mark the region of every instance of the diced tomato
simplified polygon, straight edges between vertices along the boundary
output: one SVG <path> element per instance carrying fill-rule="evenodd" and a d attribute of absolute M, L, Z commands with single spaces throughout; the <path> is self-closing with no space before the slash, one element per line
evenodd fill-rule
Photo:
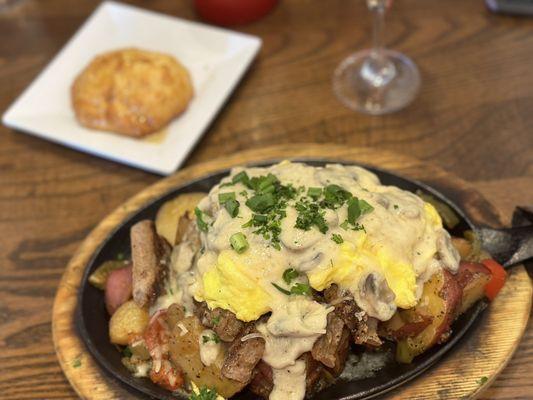
<path fill-rule="evenodd" d="M 497 295 L 503 286 L 505 282 L 507 274 L 504 268 L 498 263 L 492 259 L 486 259 L 481 262 L 490 270 L 492 276 L 490 280 L 485 287 L 485 293 L 488 298 L 492 301 Z"/>

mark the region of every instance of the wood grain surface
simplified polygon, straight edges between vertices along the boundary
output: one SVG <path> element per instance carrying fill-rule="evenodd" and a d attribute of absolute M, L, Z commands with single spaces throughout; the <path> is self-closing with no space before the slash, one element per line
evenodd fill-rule
<path fill-rule="evenodd" d="M 465 210 L 478 224 L 499 223 L 500 216 L 497 210 L 466 182 L 457 178 L 432 164 L 422 162 L 415 159 L 378 149 L 309 144 L 305 145 L 285 145 L 247 151 L 189 167 L 149 187 L 117 208 L 94 229 L 82 243 L 69 263 L 59 285 L 53 308 L 52 326 L 55 349 L 64 372 L 80 397 L 90 400 L 120 399 L 125 397 L 140 398 L 127 392 L 101 370 L 88 352 L 75 326 L 74 317 L 77 306 L 78 292 L 85 267 L 106 238 L 126 219 L 145 205 L 186 182 L 235 165 L 267 160 L 314 157 L 356 162 L 388 169 L 427 183 L 437 188 L 444 188 L 451 197 L 460 201 Z M 451 398 L 474 399 L 493 381 L 508 362 L 518 345 L 526 327 L 531 307 L 532 285 L 529 277 L 523 267 L 515 267 L 511 273 L 505 287 L 480 320 L 473 332 L 439 363 L 409 384 L 398 388 L 385 395 L 384 399 L 435 399 L 446 400 Z M 484 376 L 487 382 L 479 381 Z"/>
<path fill-rule="evenodd" d="M 386 117 L 370 117 L 352 113 L 337 102 L 331 91 L 331 74 L 336 65 L 350 52 L 370 45 L 370 22 L 362 0 L 285 0 L 266 18 L 238 29 L 262 37 L 264 46 L 248 73 L 189 158 L 189 165 L 241 150 L 282 143 L 329 142 L 350 146 L 373 146 L 413 156 L 431 162 L 469 181 L 503 212 L 504 221 L 509 221 L 515 204 L 533 204 L 533 90 L 533 19 L 494 15 L 486 11 L 481 0 L 403 0 L 395 2 L 387 24 L 387 44 L 410 55 L 420 67 L 423 81 L 420 95 L 408 109 Z M 132 195 L 156 181 L 158 177 L 33 138 L 0 127 L 0 363 L 0 398 L 11 399 L 75 398 L 75 394 L 62 373 L 52 346 L 51 327 L 52 301 L 65 266 L 85 235 L 108 213 Z M 96 7 L 97 0 L 77 0 L 74 7 L 70 0 L 0 0 L 0 110 L 5 110 L 56 53 Z M 533 330 L 529 328 L 516 354 L 492 387 L 482 395 L 482 399 L 525 399 L 533 397 Z M 196 19 L 190 0 L 137 0 L 133 4 L 188 19 Z"/>

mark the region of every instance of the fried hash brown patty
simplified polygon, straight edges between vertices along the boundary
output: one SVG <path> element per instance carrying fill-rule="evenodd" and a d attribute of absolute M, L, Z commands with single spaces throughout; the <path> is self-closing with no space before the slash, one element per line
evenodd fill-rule
<path fill-rule="evenodd" d="M 193 95 L 193 89 L 188 71 L 174 58 L 165 54 L 135 49 L 122 49 L 97 56 L 77 77 L 71 88 L 72 101 L 77 119 L 84 126 L 95 129 L 111 131 L 129 136 L 140 137 L 159 130 L 184 111 Z"/>

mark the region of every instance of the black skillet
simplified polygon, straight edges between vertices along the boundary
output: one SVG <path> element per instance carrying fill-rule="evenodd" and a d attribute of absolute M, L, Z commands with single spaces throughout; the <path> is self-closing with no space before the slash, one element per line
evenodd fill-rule
<path fill-rule="evenodd" d="M 129 230 L 132 225 L 142 219 L 154 219 L 157 211 L 164 202 L 181 193 L 192 192 L 207 192 L 230 172 L 226 170 L 190 182 L 175 188 L 158 199 L 147 204 L 110 234 L 88 263 L 81 285 L 76 313 L 76 326 L 88 349 L 104 370 L 133 394 L 144 395 L 148 398 L 163 399 L 188 398 L 184 395 L 173 394 L 157 386 L 147 379 L 134 378 L 121 363 L 121 355 L 117 348 L 109 342 L 108 333 L 109 318 L 104 305 L 103 293 L 88 283 L 88 276 L 105 260 L 114 259 L 118 253 L 129 254 Z M 480 315 L 487 306 L 486 301 L 480 301 L 453 323 L 453 335 L 447 343 L 435 347 L 415 359 L 412 364 L 406 365 L 392 361 L 372 377 L 350 382 L 341 381 L 314 396 L 313 399 L 344 400 L 367 399 L 384 393 L 409 381 L 431 366 L 450 350 L 466 335 L 472 333 Z M 524 261 L 533 256 L 533 230 L 531 209 L 520 209 L 513 218 L 513 225 L 523 225 L 523 220 L 528 220 L 529 225 L 500 230 L 474 226 L 462 210 L 441 193 L 422 183 L 376 168 L 365 167 L 377 174 L 383 184 L 396 186 L 412 192 L 419 190 L 431 195 L 450 206 L 460 218 L 460 223 L 451 231 L 452 235 L 461 236 L 465 230 L 475 230 L 480 237 L 483 246 L 506 268 Z M 310 165 L 318 166 L 337 161 L 319 160 L 315 161 L 303 160 Z M 234 398 L 238 399 L 255 399 L 252 393 L 244 392 Z"/>

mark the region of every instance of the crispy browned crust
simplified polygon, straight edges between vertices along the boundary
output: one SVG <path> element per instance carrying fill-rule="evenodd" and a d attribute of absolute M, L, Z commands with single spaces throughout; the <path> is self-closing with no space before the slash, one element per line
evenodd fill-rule
<path fill-rule="evenodd" d="M 76 117 L 81 124 L 89 128 L 109 131 L 135 137 L 141 137 L 159 130 L 184 111 L 193 95 L 193 89 L 188 70 L 171 56 L 165 54 L 130 48 L 114 51 L 97 56 L 76 78 L 71 88 L 71 98 Z"/>
<path fill-rule="evenodd" d="M 133 268 L 132 275 L 133 298 L 136 304 L 140 307 L 149 306 L 156 299 L 160 287 L 165 277 L 167 271 L 171 248 L 165 240 L 156 233 L 154 222 L 150 220 L 144 220 L 133 225 L 130 232 Z"/>
<path fill-rule="evenodd" d="M 252 378 L 252 375 L 255 367 L 261 359 L 263 355 L 265 347 L 265 339 L 257 337 L 242 341 L 241 338 L 248 334 L 257 332 L 253 323 L 246 326 L 230 345 L 227 351 L 221 371 L 223 376 L 241 383 L 248 384 Z"/>

